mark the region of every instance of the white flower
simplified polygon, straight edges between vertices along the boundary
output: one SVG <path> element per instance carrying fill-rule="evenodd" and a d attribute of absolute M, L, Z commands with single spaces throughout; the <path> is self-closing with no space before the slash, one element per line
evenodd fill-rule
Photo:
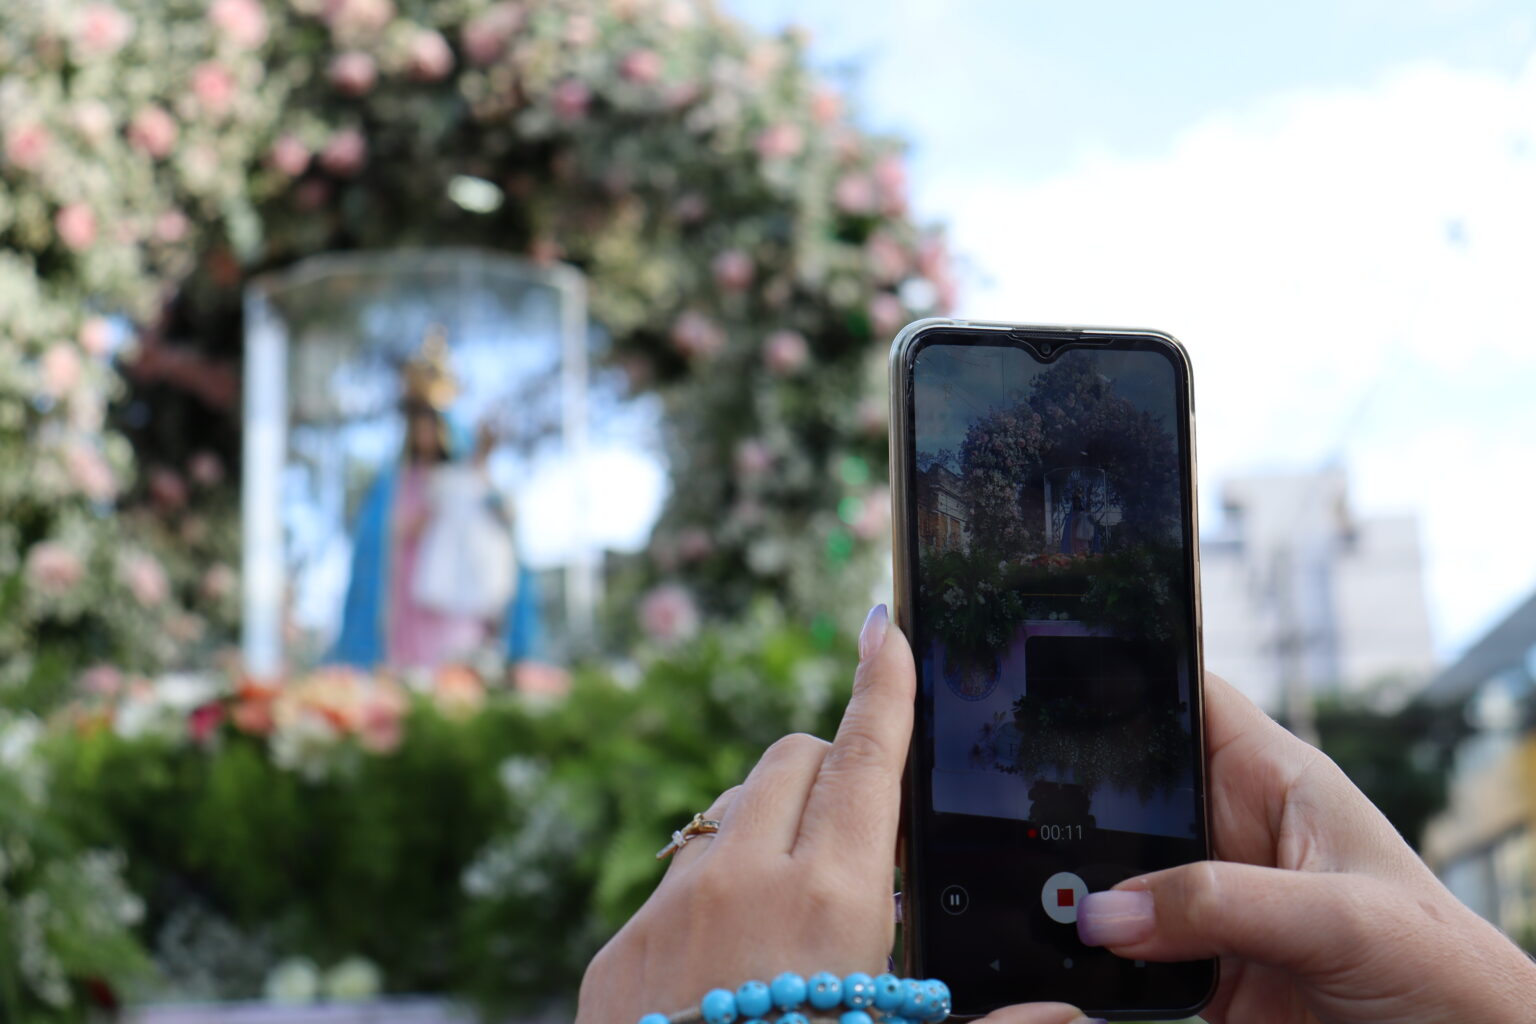
<path fill-rule="evenodd" d="M 533 793 L 546 774 L 545 766 L 535 758 L 512 756 L 503 761 L 498 769 L 498 779 L 510 795 L 517 799 L 526 799 Z"/>
<path fill-rule="evenodd" d="M 283 768 L 297 772 L 307 780 L 317 781 L 325 776 L 330 766 L 330 756 L 339 739 L 337 731 L 320 715 L 306 711 L 279 721 L 270 738 L 270 748 L 274 763 Z"/>
<path fill-rule="evenodd" d="M 336 965 L 326 972 L 322 981 L 323 990 L 328 999 L 343 1002 L 361 1002 L 377 997 L 382 987 L 381 972 L 375 964 L 363 957 L 353 956 Z"/>
<path fill-rule="evenodd" d="M 266 978 L 263 988 L 265 998 L 270 1002 L 283 1005 L 301 1005 L 315 1002 L 320 992 L 320 972 L 314 963 L 307 958 L 297 957 L 283 960 L 275 966 Z"/>

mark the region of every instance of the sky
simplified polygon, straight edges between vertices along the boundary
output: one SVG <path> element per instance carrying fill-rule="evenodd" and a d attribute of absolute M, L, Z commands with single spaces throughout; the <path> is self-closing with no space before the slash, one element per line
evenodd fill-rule
<path fill-rule="evenodd" d="M 1203 514 L 1213 522 L 1221 479 L 1259 470 L 1303 470 L 1338 461 L 1348 470 L 1357 513 L 1419 515 L 1436 650 L 1451 658 L 1536 587 L 1536 400 L 1536 6 L 1509 0 L 1306 0 L 1282 5 L 1114 0 L 1094 3 L 890 0 L 729 0 L 727 9 L 765 31 L 796 24 L 810 32 L 810 59 L 847 90 L 861 125 L 909 139 L 915 211 L 921 219 L 946 224 L 964 284 L 956 315 L 1007 320 L 1152 326 L 1181 337 L 1194 359 Z"/>

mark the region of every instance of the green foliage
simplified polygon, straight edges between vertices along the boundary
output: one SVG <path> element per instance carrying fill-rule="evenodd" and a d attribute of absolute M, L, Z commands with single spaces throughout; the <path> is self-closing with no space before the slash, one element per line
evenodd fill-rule
<path fill-rule="evenodd" d="M 121 882 L 122 855 L 87 849 L 53 814 L 55 809 L 46 796 L 47 780 L 43 766 L 30 757 L 36 723 L 0 713 L 0 1019 L 22 1023 L 86 1020 L 94 994 L 131 983 L 146 971 L 149 963 L 128 928 L 139 919 L 142 904 Z"/>
<path fill-rule="evenodd" d="M 1427 821 L 1445 807 L 1456 747 L 1473 732 L 1460 705 L 1446 707 L 1418 697 L 1395 710 L 1380 711 L 1370 699 L 1338 695 L 1321 698 L 1314 707 L 1319 744 L 1417 850 Z"/>
<path fill-rule="evenodd" d="M 131 883 L 149 904 L 142 940 L 153 947 L 181 909 L 193 902 L 275 957 L 305 955 L 324 965 L 358 954 L 381 966 L 389 991 L 458 993 L 498 1008 L 570 993 L 595 948 L 642 902 L 662 873 L 653 855 L 673 829 L 745 775 L 767 744 L 790 730 L 832 733 L 854 662 L 847 639 L 821 645 L 807 631 L 759 621 L 751 627 L 711 632 L 624 675 L 592 669 L 579 672 L 570 698 L 553 707 L 500 696 L 469 717 L 449 717 L 421 699 L 409 711 L 402 744 L 390 754 L 359 754 L 316 781 L 274 764 L 260 741 L 229 730 L 207 750 L 180 737 L 125 739 L 108 730 L 57 736 L 47 749 L 56 774 L 52 798 L 65 824 L 91 842 L 127 851 Z M 218 995 L 253 997 L 249 980 Z"/>

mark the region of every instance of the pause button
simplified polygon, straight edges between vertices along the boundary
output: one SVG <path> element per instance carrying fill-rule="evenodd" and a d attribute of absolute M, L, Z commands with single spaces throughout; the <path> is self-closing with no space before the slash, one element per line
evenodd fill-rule
<path fill-rule="evenodd" d="M 943 910 L 952 915 L 958 915 L 964 913 L 969 904 L 969 897 L 967 891 L 959 885 L 950 885 L 940 893 L 940 904 Z"/>

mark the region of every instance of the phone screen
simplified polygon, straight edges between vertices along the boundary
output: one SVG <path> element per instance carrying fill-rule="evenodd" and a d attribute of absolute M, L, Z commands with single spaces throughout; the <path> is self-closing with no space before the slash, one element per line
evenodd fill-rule
<path fill-rule="evenodd" d="M 909 783 L 909 865 L 919 883 L 915 919 L 920 969 L 951 984 L 957 1013 L 977 1013 L 1020 1001 L 1062 1000 L 1099 1015 L 1194 1008 L 1209 994 L 1215 963 L 1160 964 L 1126 961 L 1077 940 L 1076 908 L 1085 893 L 1109 888 L 1126 877 L 1207 857 L 1193 567 L 1187 370 L 1179 352 L 1151 335 L 1053 346 L 939 334 L 920 337 L 910 354 L 907 520 L 911 621 L 919 671 L 919 716 Z"/>

